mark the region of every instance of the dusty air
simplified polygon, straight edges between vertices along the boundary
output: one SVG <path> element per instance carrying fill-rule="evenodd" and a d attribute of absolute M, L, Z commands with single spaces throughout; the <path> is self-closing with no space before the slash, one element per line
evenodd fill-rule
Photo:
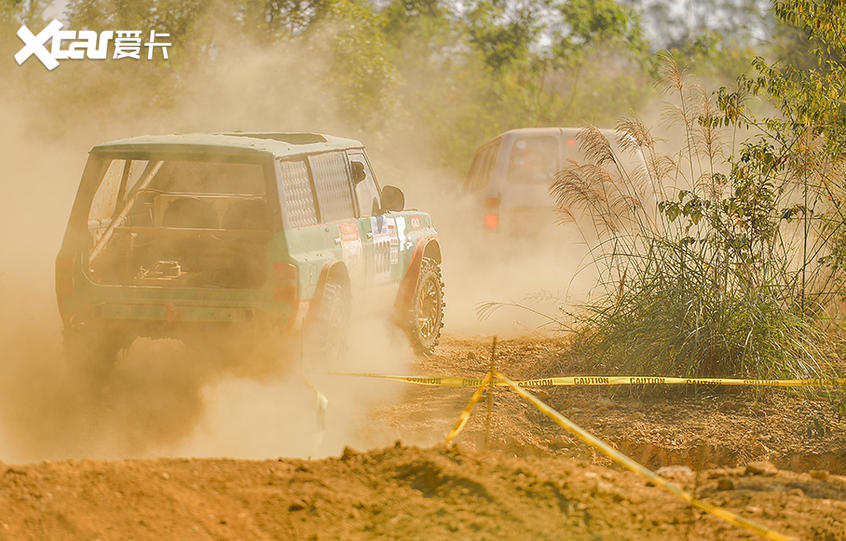
<path fill-rule="evenodd" d="M 846 269 L 846 141 L 840 95 L 845 94 L 844 5 L 797 0 L 548 2 L 421 0 L 286 2 L 154 0 L 119 2 L 6 0 L 0 7 L 0 101 L 3 201 L 0 205 L 0 539 L 748 539 L 842 539 L 846 528 L 846 375 L 843 346 Z"/>

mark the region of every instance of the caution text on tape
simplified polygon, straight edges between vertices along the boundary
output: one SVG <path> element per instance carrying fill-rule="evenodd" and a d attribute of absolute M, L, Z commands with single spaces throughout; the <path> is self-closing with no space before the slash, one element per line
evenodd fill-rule
<path fill-rule="evenodd" d="M 521 380 L 513 382 L 521 387 L 572 386 L 651 385 L 712 385 L 774 387 L 829 387 L 846 386 L 846 378 L 788 379 L 779 380 L 720 378 L 691 378 L 644 376 L 557 376 L 553 377 Z M 480 387 L 484 378 L 475 378 L 455 376 L 409 376 L 366 373 L 336 373 L 331 374 L 359 377 L 386 379 L 420 385 L 456 387 Z M 507 386 L 501 381 L 495 381 L 492 385 Z"/>

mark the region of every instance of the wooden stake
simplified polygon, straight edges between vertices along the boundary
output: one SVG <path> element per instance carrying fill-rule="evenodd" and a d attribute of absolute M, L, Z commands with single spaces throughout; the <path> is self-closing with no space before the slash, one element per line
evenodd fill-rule
<path fill-rule="evenodd" d="M 487 391 L 487 408 L 486 427 L 484 445 L 484 449 L 485 451 L 489 450 L 490 443 L 491 421 L 493 402 L 494 375 L 495 369 L 495 361 L 497 337 L 494 336 L 492 344 L 490 359 L 490 366 L 489 373 L 491 376 Z"/>

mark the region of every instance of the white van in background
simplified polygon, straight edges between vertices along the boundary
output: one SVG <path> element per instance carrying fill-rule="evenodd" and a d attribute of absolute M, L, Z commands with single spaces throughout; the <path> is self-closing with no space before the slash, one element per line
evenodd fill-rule
<path fill-rule="evenodd" d="M 577 138 L 581 128 L 554 127 L 513 129 L 503 133 L 481 146 L 475 154 L 465 185 L 466 191 L 478 195 L 482 200 L 483 216 L 478 217 L 486 231 L 514 234 L 537 233 L 552 226 L 560 215 L 556 215 L 554 201 L 549 191 L 556 173 L 567 166 L 586 161 Z M 618 132 L 612 129 L 604 129 L 599 131 L 609 139 L 615 154 L 619 153 Z M 643 165 L 643 159 L 638 152 L 631 165 Z M 625 152 L 625 159 L 633 153 Z"/>

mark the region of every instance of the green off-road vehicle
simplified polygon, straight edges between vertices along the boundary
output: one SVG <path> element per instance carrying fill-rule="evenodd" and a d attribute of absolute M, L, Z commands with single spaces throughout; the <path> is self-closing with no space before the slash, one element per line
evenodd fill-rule
<path fill-rule="evenodd" d="M 404 209 L 404 196 L 396 186 L 379 187 L 361 142 L 313 133 L 239 133 L 148 136 L 119 140 L 92 148 L 56 263 L 56 290 L 68 351 L 75 356 L 112 358 L 137 337 L 216 337 L 236 327 L 261 322 L 266 329 L 285 335 L 311 336 L 318 349 L 337 342 L 354 310 L 364 304 L 387 304 L 417 350 L 428 353 L 438 344 L 444 307 L 437 233 L 427 213 Z"/>

